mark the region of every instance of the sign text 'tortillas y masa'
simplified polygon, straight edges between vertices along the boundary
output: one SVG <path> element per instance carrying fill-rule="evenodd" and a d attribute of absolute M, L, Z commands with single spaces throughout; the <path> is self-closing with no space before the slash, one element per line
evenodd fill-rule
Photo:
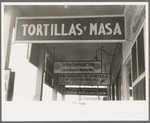
<path fill-rule="evenodd" d="M 37 42 L 39 41 L 45 43 L 43 42 L 54 41 L 62 41 L 60 40 L 67 41 L 71 40 L 74 41 L 79 40 L 83 41 L 90 40 L 99 40 L 106 41 L 106 40 L 111 42 L 113 40 L 118 41 L 125 40 L 124 21 L 124 17 L 92 17 L 88 18 L 17 18 L 16 29 L 16 42 Z"/>

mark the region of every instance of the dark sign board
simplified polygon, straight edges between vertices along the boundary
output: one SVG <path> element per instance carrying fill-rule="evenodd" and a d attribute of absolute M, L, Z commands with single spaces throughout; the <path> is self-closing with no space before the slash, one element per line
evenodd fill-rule
<path fill-rule="evenodd" d="M 124 16 L 110 16 L 106 17 L 83 17 L 65 18 L 37 17 L 18 17 L 16 21 L 16 42 L 20 42 L 39 43 L 44 43 L 60 41 L 66 41 L 64 42 L 71 41 L 81 41 L 79 42 L 85 41 L 85 42 L 89 41 L 110 42 L 120 42 L 125 41 L 125 31 Z"/>
<path fill-rule="evenodd" d="M 45 84 L 46 84 L 51 87 L 53 86 L 52 81 L 52 77 L 49 73 L 49 72 L 46 71 L 45 74 Z"/>
<path fill-rule="evenodd" d="M 47 59 L 46 60 L 46 71 L 48 71 L 52 76 L 53 74 L 53 66 L 51 62 Z"/>
<path fill-rule="evenodd" d="M 37 44 L 29 44 L 28 47 L 28 58 L 30 63 L 37 67 L 38 67 L 38 57 L 39 45 Z"/>
<path fill-rule="evenodd" d="M 103 86 L 109 86 L 110 84 L 110 74 L 55 74 L 54 81 L 60 85 L 88 85 Z"/>
<path fill-rule="evenodd" d="M 68 95 L 96 95 L 103 96 L 107 96 L 107 89 L 105 88 L 65 88 L 65 94 Z"/>

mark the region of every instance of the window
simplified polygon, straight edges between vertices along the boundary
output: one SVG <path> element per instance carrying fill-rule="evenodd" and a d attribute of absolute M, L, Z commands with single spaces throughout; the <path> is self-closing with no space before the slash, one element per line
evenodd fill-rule
<path fill-rule="evenodd" d="M 145 89 L 146 91 L 145 82 L 145 63 L 144 42 L 144 33 L 143 28 L 142 28 L 137 38 L 137 39 L 134 44 L 131 51 L 132 51 L 132 69 L 133 91 L 133 99 L 136 100 L 145 100 L 146 98 L 145 91 L 146 93 Z"/>
<path fill-rule="evenodd" d="M 144 43 L 143 32 L 143 28 L 139 35 L 137 39 L 138 49 L 138 63 L 139 73 L 139 77 L 145 70 L 145 65 L 144 52 Z"/>
<path fill-rule="evenodd" d="M 146 93 L 145 86 L 145 79 L 144 77 L 141 81 L 136 84 L 133 88 L 133 99 L 136 100 L 145 100 L 146 98 L 146 96 L 145 91 Z"/>
<path fill-rule="evenodd" d="M 145 57 L 144 52 L 144 40 L 143 31 L 143 27 L 139 35 L 138 36 L 138 37 L 132 48 L 132 68 L 133 82 L 134 82 L 137 78 L 138 77 L 145 71 L 145 62 L 144 55 Z"/>
<path fill-rule="evenodd" d="M 137 77 L 137 64 L 136 51 L 136 41 L 132 48 L 132 71 L 133 77 L 133 81 L 135 81 Z"/>

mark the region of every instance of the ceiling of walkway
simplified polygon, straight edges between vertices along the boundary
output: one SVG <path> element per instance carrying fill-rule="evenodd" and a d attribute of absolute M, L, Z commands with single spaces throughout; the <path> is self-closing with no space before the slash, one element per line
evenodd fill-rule
<path fill-rule="evenodd" d="M 67 61 L 65 60 L 73 61 L 71 60 L 75 61 L 79 61 L 82 60 L 80 61 L 89 60 L 95 60 L 94 58 L 96 54 L 96 50 L 97 50 L 99 51 L 97 52 L 98 60 L 101 60 L 101 50 L 99 50 L 97 49 L 101 49 L 102 45 L 105 52 L 103 50 L 102 55 L 103 68 L 103 72 L 109 72 L 111 59 L 112 59 L 112 56 L 108 56 L 111 55 L 112 55 L 115 44 L 113 43 L 79 43 L 81 44 L 77 43 L 66 43 L 62 44 L 63 43 L 59 44 L 45 44 L 46 47 L 50 49 L 50 48 L 55 47 L 55 60 L 58 61 Z M 108 53 L 109 55 L 107 55 Z"/>
<path fill-rule="evenodd" d="M 23 6 L 19 6 L 20 10 L 23 12 L 24 16 L 81 16 L 98 15 L 119 15 L 124 13 L 125 5 L 33 5 L 27 6 L 21 5 Z"/>
<path fill-rule="evenodd" d="M 32 16 L 36 17 L 43 16 L 67 16 L 92 16 L 111 15 L 123 15 L 125 7 L 125 5 L 29 5 L 27 6 L 24 5 L 20 6 L 15 6 L 23 12 L 23 16 L 31 17 Z M 115 47 L 114 43 L 84 43 L 80 42 L 82 43 L 73 43 L 67 44 L 69 43 L 59 44 L 45 44 L 45 45 L 49 50 L 51 47 L 55 47 L 55 55 L 56 60 L 94 60 L 94 57 L 97 49 L 101 48 L 101 46 L 104 46 L 104 50 L 109 54 L 111 54 L 113 53 L 114 45 Z M 103 51 L 103 58 L 102 56 L 103 64 L 110 64 L 111 60 L 111 56 L 106 55 Z M 100 54 L 102 52 L 98 51 L 98 58 L 101 59 Z"/>
<path fill-rule="evenodd" d="M 51 47 L 55 47 L 56 52 L 55 52 L 56 54 L 55 59 L 58 60 L 95 60 L 94 58 L 96 54 L 96 50 L 101 48 L 102 45 L 103 47 L 103 48 L 108 54 L 112 54 L 112 53 L 114 47 L 114 43 L 87 43 L 83 44 L 85 43 L 80 44 L 78 43 L 79 44 L 73 43 L 65 43 L 63 44 L 48 44 L 44 45 L 48 48 Z M 111 56 L 105 54 L 105 52 L 102 52 L 102 56 L 104 64 L 105 63 L 109 63 L 111 59 Z M 98 50 L 97 55 L 98 55 L 98 59 L 101 60 L 101 50 Z"/>

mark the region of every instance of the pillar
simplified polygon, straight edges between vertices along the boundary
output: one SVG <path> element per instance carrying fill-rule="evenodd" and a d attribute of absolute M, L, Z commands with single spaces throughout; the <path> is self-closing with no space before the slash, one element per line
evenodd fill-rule
<path fill-rule="evenodd" d="M 10 67 L 9 69 L 10 58 L 11 50 L 12 41 L 13 33 L 13 29 L 15 25 L 15 19 L 16 15 L 15 15 L 13 7 L 5 7 L 7 8 L 5 12 L 4 10 L 4 14 L 5 14 L 3 19 L 4 21 L 3 26 L 4 24 L 5 29 L 3 30 L 4 32 L 3 36 L 4 50 L 4 58 L 2 59 L 4 63 L 5 69 L 4 67 L 5 71 L 9 71 L 9 80 L 6 80 L 8 81 L 3 84 L 7 85 L 6 90 L 6 101 L 11 101 L 13 100 L 13 96 L 14 84 L 15 72 L 12 72 Z"/>
<path fill-rule="evenodd" d="M 41 45 L 39 45 L 38 56 L 38 62 L 37 71 L 36 86 L 34 100 L 37 101 L 42 101 L 42 96 L 43 82 L 44 75 L 45 61 L 45 50 L 43 46 Z"/>
<path fill-rule="evenodd" d="M 111 95 L 110 90 L 110 86 L 107 86 L 107 100 L 111 100 Z"/>
<path fill-rule="evenodd" d="M 81 100 L 81 95 L 77 95 L 80 97 L 78 98 L 80 102 Z M 80 86 L 79 87 L 80 89 Z"/>
<path fill-rule="evenodd" d="M 60 87 L 62 88 L 62 101 L 65 101 L 65 86 Z"/>
<path fill-rule="evenodd" d="M 52 101 L 57 101 L 57 88 L 53 88 L 52 97 Z"/>
<path fill-rule="evenodd" d="M 127 72 L 127 67 L 128 66 L 124 65 L 122 67 L 122 72 L 120 73 L 122 73 L 121 77 L 122 87 L 122 96 L 123 100 L 129 100 L 129 78 Z"/>
<path fill-rule="evenodd" d="M 55 82 L 54 84 L 54 79 L 52 79 L 52 84 L 53 82 L 52 86 L 53 84 L 53 88 L 52 97 L 52 101 L 57 101 L 57 86 Z"/>
<path fill-rule="evenodd" d="M 62 94 L 62 101 L 65 101 L 65 94 Z"/>
<path fill-rule="evenodd" d="M 79 95 L 79 101 L 81 101 L 81 95 Z"/>

